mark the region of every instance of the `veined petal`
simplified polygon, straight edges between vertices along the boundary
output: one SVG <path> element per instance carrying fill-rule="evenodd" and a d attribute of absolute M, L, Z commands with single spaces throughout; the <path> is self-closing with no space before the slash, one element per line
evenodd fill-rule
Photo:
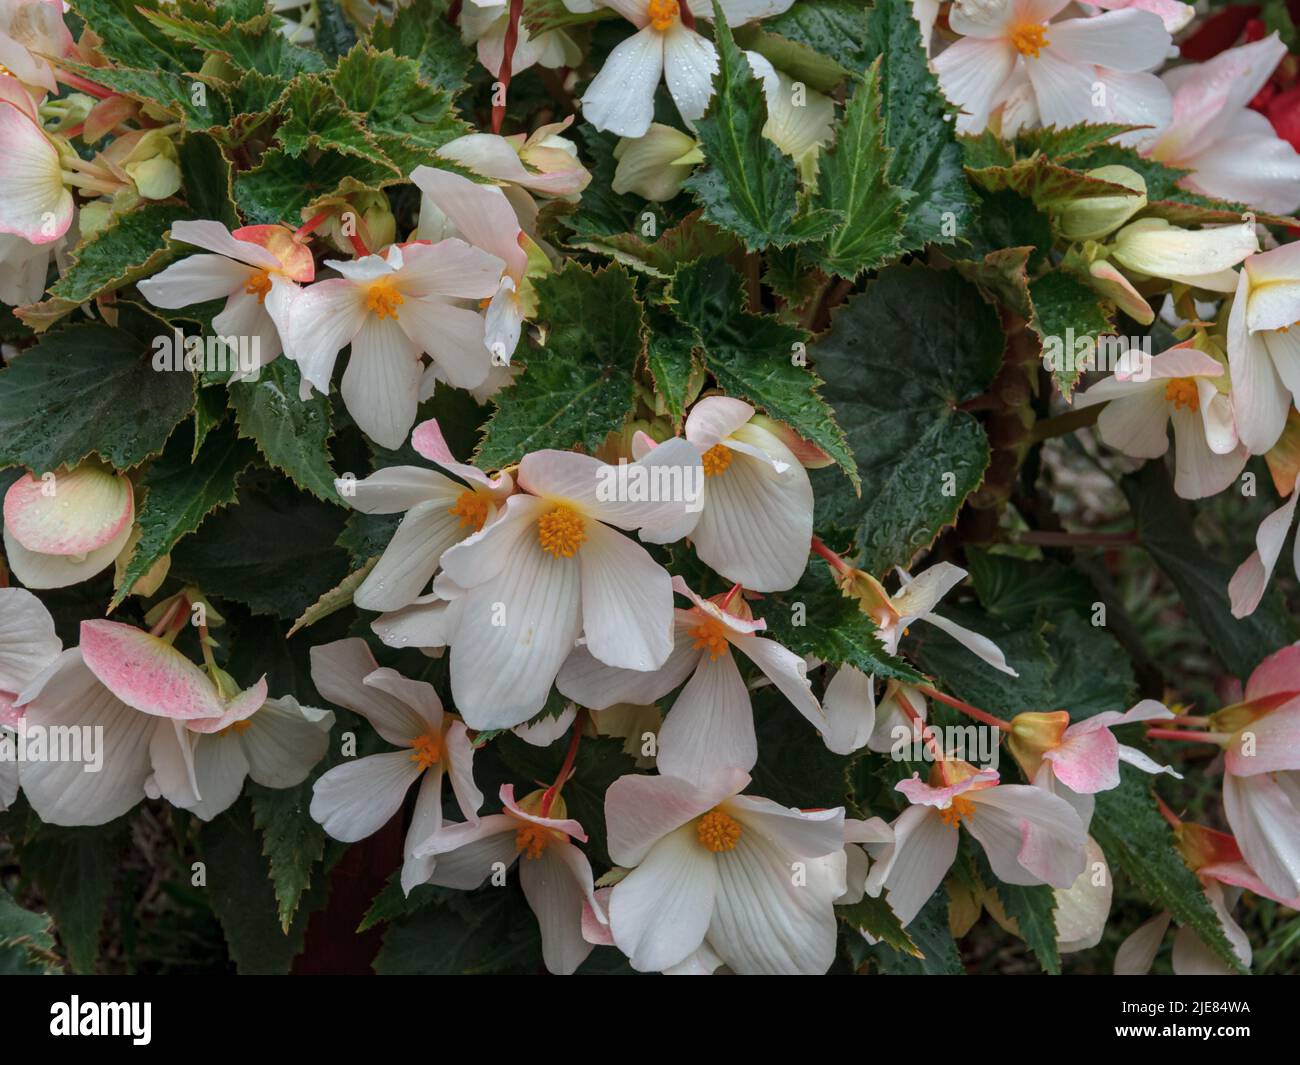
<path fill-rule="evenodd" d="M 733 767 L 747 771 L 757 762 L 757 745 L 749 692 L 728 649 L 717 657 L 701 655 L 697 669 L 673 704 L 659 731 L 657 765 L 662 773 L 701 784 L 713 778 L 719 769 Z"/>
<path fill-rule="evenodd" d="M 395 745 L 409 747 L 413 739 L 423 734 L 427 728 L 424 718 L 410 705 L 381 688 L 365 684 L 363 680 L 379 668 L 364 640 L 354 637 L 312 647 L 310 652 L 312 681 L 319 692 L 328 701 L 363 715 L 386 741 Z"/>
<path fill-rule="evenodd" d="M 4 522 L 6 530 L 26 549 L 42 554 L 68 556 L 85 555 L 114 541 L 134 517 L 133 494 L 130 480 L 92 462 L 87 462 L 71 471 L 56 473 L 52 481 L 38 480 L 28 474 L 13 482 L 4 497 Z"/>
<path fill-rule="evenodd" d="M 1060 888 L 1069 888 L 1084 869 L 1086 862 L 1086 832 L 1076 812 L 1066 800 L 1029 785 L 1001 785 L 966 793 L 975 808 L 967 824 L 971 833 L 983 846 L 995 874 L 1005 882 L 1015 884 L 1047 883 Z"/>
<path fill-rule="evenodd" d="M 623 137 L 641 137 L 647 132 L 654 116 L 654 95 L 664 68 L 664 43 L 662 33 L 647 25 L 633 36 L 623 41 L 611 51 L 600 71 L 588 86 L 581 100 L 583 117 L 597 129 L 608 131 Z"/>
<path fill-rule="evenodd" d="M 351 357 L 341 383 L 341 394 L 348 410 L 364 433 L 381 446 L 394 450 L 401 447 L 415 422 L 418 406 L 418 388 L 422 370 L 418 351 L 398 323 L 369 315 L 353 340 Z"/>
<path fill-rule="evenodd" d="M 577 560 L 581 575 L 582 628 L 590 654 L 609 665 L 633 669 L 659 669 L 673 650 L 673 616 L 671 578 L 640 544 L 594 520 L 587 523 L 587 542 L 580 547 Z"/>
<path fill-rule="evenodd" d="M 605 812 L 610 856 L 619 866 L 630 867 L 638 865 L 657 841 L 713 808 L 748 785 L 749 773 L 733 768 L 717 771 L 713 778 L 699 784 L 669 776 L 625 775 L 614 782 L 605 793 Z"/>
<path fill-rule="evenodd" d="M 373 755 L 340 764 L 324 774 L 314 783 L 310 814 L 332 837 L 344 842 L 354 842 L 366 838 L 383 827 L 400 808 L 410 786 L 421 774 L 421 768 L 405 750 Z"/>

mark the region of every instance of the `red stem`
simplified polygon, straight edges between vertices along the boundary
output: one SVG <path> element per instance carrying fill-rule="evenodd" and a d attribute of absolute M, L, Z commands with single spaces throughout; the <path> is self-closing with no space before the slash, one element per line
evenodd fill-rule
<path fill-rule="evenodd" d="M 906 698 L 898 697 L 898 704 L 905 714 L 914 724 L 919 726 L 923 740 L 929 748 L 936 761 L 942 760 L 943 753 L 933 732 L 921 718 L 919 714 L 910 704 Z"/>
<path fill-rule="evenodd" d="M 564 784 L 573 770 L 587 713 L 585 709 L 580 709 L 575 716 L 572 728 L 572 736 L 565 760 L 554 782 L 543 795 L 540 807 L 540 816 L 544 818 L 550 816 L 550 811 Z"/>
<path fill-rule="evenodd" d="M 505 114 L 506 98 L 511 78 L 513 58 L 518 40 L 520 19 L 522 15 L 523 0 L 510 0 L 507 28 L 504 42 L 502 63 L 498 73 L 498 80 L 501 85 L 501 104 L 493 103 L 492 118 L 492 130 L 494 134 L 500 134 Z"/>
<path fill-rule="evenodd" d="M 370 253 L 360 235 L 354 232 L 350 234 L 348 239 L 351 244 L 357 258 L 361 258 L 369 255 Z"/>
<path fill-rule="evenodd" d="M 305 243 L 306 239 L 332 214 L 329 208 L 318 213 L 294 231 L 292 239 L 298 243 Z"/>
<path fill-rule="evenodd" d="M 989 726 L 1005 732 L 1010 732 L 1012 728 L 1011 724 L 953 696 L 945 694 L 930 686 L 918 686 L 919 691 Z"/>
<path fill-rule="evenodd" d="M 814 535 L 811 541 L 811 550 L 820 556 L 839 572 L 844 573 L 850 572 L 852 568 L 837 554 L 827 547 L 818 536 Z"/>
<path fill-rule="evenodd" d="M 688 29 L 694 31 L 696 30 L 696 19 L 694 14 L 689 5 L 689 0 L 679 0 L 679 14 L 683 25 Z"/>
<path fill-rule="evenodd" d="M 1167 804 L 1163 800 L 1157 793 L 1154 797 L 1161 814 L 1171 826 L 1176 829 L 1180 827 L 1182 822 Z"/>
<path fill-rule="evenodd" d="M 1198 731 L 1179 731 L 1172 729 L 1149 728 L 1146 733 L 1147 738 L 1171 740 L 1192 743 L 1205 743 L 1217 745 L 1221 745 L 1222 741 L 1229 738 L 1226 734 Z"/>

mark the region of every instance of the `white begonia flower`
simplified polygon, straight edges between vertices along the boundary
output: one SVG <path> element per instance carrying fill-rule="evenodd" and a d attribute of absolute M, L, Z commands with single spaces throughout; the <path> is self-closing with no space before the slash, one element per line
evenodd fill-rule
<path fill-rule="evenodd" d="M 391 246 L 384 256 L 372 255 L 353 261 L 325 260 L 343 276 L 317 282 L 302 291 L 290 306 L 286 354 L 300 366 L 304 399 L 313 388 L 327 395 L 337 355 L 350 342 L 351 356 L 341 384 L 342 400 L 360 428 L 375 442 L 392 450 L 400 447 L 415 422 L 424 370 L 421 356 L 427 352 L 444 375 L 455 387 L 476 387 L 487 377 L 490 361 L 483 316 L 452 301 L 486 298 L 496 294 L 503 264 L 500 258 L 453 237 L 433 245 L 424 243 Z"/>
<path fill-rule="evenodd" d="M 683 118 L 690 123 L 703 116 L 712 95 L 712 80 L 719 66 L 714 44 L 683 23 L 681 3 L 676 0 L 608 0 L 607 5 L 634 24 L 638 32 L 614 48 L 582 97 L 583 116 L 598 129 L 633 138 L 644 136 L 653 121 L 655 93 L 662 76 Z M 730 27 L 779 13 L 789 8 L 793 0 L 720 0 L 720 6 Z M 688 10 L 698 18 L 713 18 L 712 1 L 690 0 Z"/>
<path fill-rule="evenodd" d="M 671 577 L 642 546 L 617 530 L 662 529 L 680 521 L 686 505 L 682 499 L 622 500 L 609 473 L 623 470 L 656 478 L 655 470 L 699 462 L 686 441 L 670 441 L 645 459 L 624 467 L 612 467 L 588 455 L 549 450 L 531 453 L 521 461 L 515 478 L 523 492 L 507 499 L 498 518 L 442 555 L 443 578 L 460 590 L 459 621 L 449 642 L 451 683 L 456 705 L 474 729 L 509 728 L 527 721 L 543 707 L 554 678 L 581 635 L 590 653 L 608 665 L 639 670 L 659 669 L 673 650 Z"/>
<path fill-rule="evenodd" d="M 631 192 L 651 202 L 665 202 L 674 198 L 681 190 L 686 180 L 697 165 L 705 160 L 697 141 L 688 134 L 667 125 L 652 123 L 646 133 L 638 138 L 622 138 L 613 152 L 617 163 L 611 186 L 614 192 L 621 195 Z"/>

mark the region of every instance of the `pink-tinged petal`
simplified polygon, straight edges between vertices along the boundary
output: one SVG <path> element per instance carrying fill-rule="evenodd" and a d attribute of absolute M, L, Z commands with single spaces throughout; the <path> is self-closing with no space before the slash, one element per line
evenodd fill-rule
<path fill-rule="evenodd" d="M 29 474 L 19 478 L 9 488 L 4 497 L 4 525 L 22 547 L 36 553 L 62 556 L 87 554 L 112 542 L 134 518 L 132 486 L 127 479 L 91 462 L 68 472 L 56 473 L 50 481 L 38 480 Z"/>
<path fill-rule="evenodd" d="M 648 26 L 615 47 L 609 54 L 601 70 L 589 84 L 581 100 L 583 118 L 599 130 L 608 131 L 621 137 L 638 138 L 647 134 L 654 116 L 654 96 L 664 68 L 664 46 L 662 34 Z"/>
<path fill-rule="evenodd" d="M 528 526 L 524 537 L 514 537 L 501 557 L 503 566 L 498 576 L 475 587 L 465 596 L 460 623 L 451 645 L 451 682 L 455 705 L 469 726 L 478 729 L 509 728 L 527 721 L 542 708 L 555 676 L 573 648 L 581 630 L 581 590 L 577 559 L 555 558 L 540 548 L 534 523 Z M 465 548 L 461 545 L 444 555 L 444 567 L 448 567 L 453 554 Z"/>
<path fill-rule="evenodd" d="M 519 243 L 521 232 L 514 212 L 501 190 L 493 186 L 481 185 L 447 171 L 420 165 L 411 173 L 411 180 L 447 217 L 468 243 L 504 261 L 507 274 L 517 281 L 522 279 L 527 266 L 527 255 Z"/>
<path fill-rule="evenodd" d="M 188 728 L 195 733 L 214 733 L 224 730 L 233 724 L 247 719 L 260 710 L 267 697 L 267 683 L 264 675 L 255 684 L 240 692 L 226 703 L 224 711 L 220 716 L 213 718 L 206 717 L 191 721 Z"/>
<path fill-rule="evenodd" d="M 1151 698 L 1139 702 L 1124 712 L 1109 711 L 1097 714 L 1070 725 L 1064 734 L 1068 738 L 1103 728 L 1111 728 L 1151 720 L 1168 720 L 1175 716 L 1165 705 Z"/>
<path fill-rule="evenodd" d="M 967 823 L 971 833 L 983 846 L 995 874 L 1005 882 L 1015 884 L 1047 883 L 1060 888 L 1069 888 L 1085 867 L 1086 831 L 1076 812 L 1065 800 L 1028 785 L 1004 785 L 971 792 L 967 798 L 976 806 Z"/>
<path fill-rule="evenodd" d="M 606 915 L 608 910 L 609 898 L 613 888 L 606 887 L 594 890 L 594 903 L 584 903 L 581 927 L 583 937 L 587 942 L 597 946 L 616 946 Z"/>
<path fill-rule="evenodd" d="M 436 419 L 429 419 L 417 425 L 412 433 L 411 442 L 413 448 L 422 456 L 463 480 L 502 496 L 506 495 L 513 489 L 513 480 L 509 474 L 503 472 L 494 478 L 472 465 L 456 460 L 445 440 Z"/>
<path fill-rule="evenodd" d="M 499 793 L 499 798 L 508 814 L 519 820 L 566 835 L 581 842 L 586 842 L 588 838 L 580 823 L 570 818 L 557 818 L 543 817 L 538 814 L 528 812 L 520 808 L 514 797 L 514 784 L 502 784 Z"/>
<path fill-rule="evenodd" d="M 1195 9 L 1191 4 L 1183 3 L 1178 0 L 1100 0 L 1094 6 L 1109 10 L 1120 9 L 1134 9 L 1149 12 L 1159 17 L 1168 33 L 1173 34 L 1184 28 L 1195 15 Z"/>
<path fill-rule="evenodd" d="M 1188 161 L 1194 172 L 1180 181 L 1180 185 L 1207 196 L 1246 204 L 1258 210 L 1279 214 L 1292 214 L 1300 205 L 1300 155 L 1287 141 L 1276 135 L 1266 118 L 1254 111 L 1241 111 L 1236 125 L 1254 125 L 1249 119 L 1260 119 L 1259 131 L 1226 137 L 1201 154 Z"/>
<path fill-rule="evenodd" d="M 995 770 L 982 770 L 955 784 L 937 787 L 922 781 L 916 772 L 910 779 L 901 781 L 895 785 L 896 790 L 902 792 L 912 804 L 931 806 L 942 809 L 951 805 L 952 799 L 968 792 L 990 789 L 998 783 L 999 775 Z"/>
<path fill-rule="evenodd" d="M 165 308 L 184 307 L 214 299 L 231 296 L 245 287 L 256 272 L 246 265 L 215 254 L 191 255 L 169 266 L 159 273 L 136 283 L 139 290 L 153 306 Z"/>
<path fill-rule="evenodd" d="M 1246 727 L 1227 750 L 1225 756 L 1225 769 L 1227 773 L 1245 777 L 1261 774 L 1300 770 L 1300 698 L 1296 698 L 1269 712 Z"/>
<path fill-rule="evenodd" d="M 383 447 L 396 450 L 402 446 L 415 421 L 418 407 L 418 389 L 422 368 L 417 347 L 411 342 L 398 323 L 369 315 L 352 341 L 352 353 L 341 383 L 341 394 L 348 411 L 365 434 Z"/>
<path fill-rule="evenodd" d="M 220 717 L 226 709 L 211 678 L 170 644 L 131 626 L 106 620 L 91 620 L 81 622 L 79 647 L 86 665 L 117 698 L 147 714 L 181 720 Z"/>
<path fill-rule="evenodd" d="M 566 660 L 556 679 L 556 688 L 567 698 L 588 709 L 602 710 L 620 703 L 643 705 L 653 704 L 683 683 L 695 670 L 702 652 L 695 648 L 689 632 L 693 622 L 680 620 L 686 612 L 678 611 L 674 627 L 674 649 L 658 670 L 636 670 L 611 667 L 598 660 L 583 646 L 576 647 Z"/>
<path fill-rule="evenodd" d="M 1263 659 L 1250 676 L 1245 687 L 1245 699 L 1253 700 L 1276 694 L 1300 690 L 1300 641 L 1275 652 Z"/>
<path fill-rule="evenodd" d="M 820 729 L 826 727 L 826 718 L 806 676 L 807 665 L 804 659 L 772 640 L 752 635 L 737 635 L 730 638 L 735 647 L 748 657 L 807 720 Z"/>
<path fill-rule="evenodd" d="M 1265 774 L 1243 777 L 1228 773 L 1224 775 L 1223 790 L 1225 813 L 1245 859 L 1273 893 L 1287 897 L 1300 896 L 1300 808 L 1291 774 Z"/>
<path fill-rule="evenodd" d="M 20 692 L 57 658 L 62 648 L 49 613 L 37 597 L 25 589 L 0 587 L 0 690 L 15 694 Z"/>
<path fill-rule="evenodd" d="M 1234 573 L 1229 583 L 1228 590 L 1233 616 L 1237 618 L 1247 617 L 1255 611 L 1261 601 L 1294 519 L 1297 502 L 1300 498 L 1300 492 L 1293 492 L 1285 504 L 1262 520 L 1255 537 L 1257 550 L 1248 557 Z M 1300 668 L 1294 682 L 1300 685 Z"/>
<path fill-rule="evenodd" d="M 742 770 L 726 769 L 718 772 L 714 778 L 699 785 L 670 776 L 625 775 L 614 782 L 606 792 L 605 811 L 610 855 L 617 864 L 627 867 L 638 865 L 658 840 L 710 810 L 748 785 L 750 776 Z"/>
<path fill-rule="evenodd" d="M 1071 736 L 1067 733 L 1061 745 L 1044 753 L 1044 758 L 1052 763 L 1054 775 L 1076 793 L 1091 794 L 1119 787 L 1119 743 L 1108 729 L 1101 728 Z"/>
<path fill-rule="evenodd" d="M 331 769 L 314 783 L 310 814 L 333 838 L 346 842 L 353 842 L 366 838 L 384 826 L 399 810 L 411 785 L 420 775 L 421 767 L 405 750 L 373 755 L 346 762 Z"/>
<path fill-rule="evenodd" d="M 797 974 L 820 975 L 828 969 L 836 956 L 837 924 L 832 903 L 844 890 L 842 841 L 834 853 L 839 863 L 838 876 L 814 876 L 813 862 L 804 862 L 805 879 L 798 878 L 798 858 L 782 845 L 782 838 L 754 830 L 748 818 L 734 848 L 717 855 L 717 893 L 707 941 L 737 974 Z M 835 826 L 842 839 L 842 823 Z"/>
<path fill-rule="evenodd" d="M 436 836 L 415 850 L 415 857 L 424 857 L 426 852 L 438 856 L 430 882 L 442 886 L 465 890 L 474 890 L 499 868 L 509 867 L 519 855 L 515 844 L 520 821 L 506 814 L 492 814 L 475 823 L 445 824 Z"/>
<path fill-rule="evenodd" d="M 1003 87 L 1013 74 L 1017 56 L 1014 47 L 1004 40 L 981 40 L 967 36 L 951 45 L 932 61 L 945 96 L 964 112 L 957 118 L 957 131 L 969 133 L 982 131 L 987 124 L 990 112 L 1000 100 Z"/>
<path fill-rule="evenodd" d="M 53 242 L 64 235 L 71 224 L 75 208 L 72 195 L 64 186 L 58 151 L 40 128 L 23 111 L 6 101 L 0 100 L 0 140 L 6 147 L 0 158 L 0 183 L 6 191 L 0 202 L 0 233 L 14 233 L 35 245 Z"/>
<path fill-rule="evenodd" d="M 414 739 L 428 731 L 428 723 L 414 707 L 379 687 L 364 683 L 365 679 L 379 668 L 364 640 L 354 637 L 312 647 L 310 652 L 312 681 L 322 697 L 339 706 L 363 715 L 383 738 L 394 745 L 409 747 Z"/>
<path fill-rule="evenodd" d="M 1088 267 L 1092 287 L 1115 302 L 1119 308 L 1143 325 L 1150 325 L 1154 320 L 1154 312 L 1146 300 L 1126 277 L 1111 264 L 1104 260 L 1097 260 Z"/>
<path fill-rule="evenodd" d="M 1049 32 L 1051 50 L 1074 63 L 1100 65 L 1117 71 L 1132 72 L 1149 70 L 1161 64 L 1171 42 L 1170 35 L 1158 17 L 1147 12 L 1131 8 L 1109 12 L 1089 18 L 1068 19 L 1051 25 Z"/>
<path fill-rule="evenodd" d="M 1262 337 L 1249 331 L 1246 318 L 1251 279 L 1242 271 L 1227 324 L 1227 347 L 1232 386 L 1232 399 L 1237 431 L 1241 440 L 1253 454 L 1264 454 L 1276 443 L 1282 432 L 1293 398 L 1281 383 Z"/>
<path fill-rule="evenodd" d="M 933 894 L 956 859 L 959 840 L 959 831 L 945 824 L 934 810 L 925 806 L 910 806 L 893 823 L 894 841 L 872 845 L 870 851 L 876 859 L 869 870 L 865 891 L 874 898 L 885 892 L 886 900 L 904 928 L 912 921 Z"/>
<path fill-rule="evenodd" d="M 85 665 L 79 648 L 64 651 L 23 694 L 26 724 L 48 730 L 56 728 L 102 727 L 102 770 L 86 773 L 87 763 L 67 760 L 23 763 L 21 775 L 24 795 L 43 822 L 56 825 L 101 825 L 118 818 L 145 797 L 145 782 L 150 774 L 149 745 L 156 724 L 168 724 L 126 705 L 101 684 Z"/>
<path fill-rule="evenodd" d="M 684 579 L 679 576 L 673 576 L 673 592 L 689 599 L 697 609 L 693 611 L 677 611 L 678 618 L 693 627 L 700 623 L 700 616 L 703 615 L 722 624 L 728 633 L 746 635 L 766 630 L 766 622 L 762 619 L 750 619 L 733 612 L 730 608 L 724 611 L 716 600 L 702 598 L 689 588 Z M 732 601 L 732 608 L 738 608 L 745 603 Z"/>
<path fill-rule="evenodd" d="M 3 536 L 5 553 L 11 572 L 29 589 L 45 589 L 65 587 L 87 579 L 112 565 L 125 546 L 132 532 L 132 526 L 128 521 L 113 539 L 103 546 L 83 555 L 54 555 L 30 551 L 21 545 L 6 526 Z"/>
<path fill-rule="evenodd" d="M 293 230 L 283 225 L 264 224 L 247 226 L 232 231 L 231 236 L 240 243 L 254 245 L 271 253 L 280 265 L 272 273 L 273 281 L 278 275 L 291 282 L 308 283 L 314 281 L 315 271 L 314 257 L 308 245 L 295 239 Z"/>
<path fill-rule="evenodd" d="M 822 704 L 827 723 L 823 729 L 823 739 L 828 749 L 837 754 L 848 755 L 866 746 L 875 727 L 876 713 L 874 679 L 851 666 L 841 667 L 827 685 Z"/>
<path fill-rule="evenodd" d="M 618 667 L 645 670 L 662 668 L 674 646 L 671 578 L 640 544 L 594 520 L 587 523 L 587 540 L 579 549 L 577 559 L 580 570 L 583 631 L 589 652 L 603 663 Z"/>
<path fill-rule="evenodd" d="M 708 451 L 748 422 L 756 413 L 755 408 L 740 400 L 722 396 L 711 396 L 700 400 L 693 405 L 685 423 L 685 437 L 701 451 Z"/>
<path fill-rule="evenodd" d="M 260 241 L 241 239 L 230 231 L 220 222 L 209 220 L 180 220 L 173 224 L 169 235 L 175 241 L 182 242 L 259 270 L 280 271 L 283 266 L 282 259 L 265 245 L 265 237 Z M 240 231 L 245 237 L 258 235 L 257 231 L 267 228 L 274 228 L 290 236 L 289 232 L 281 227 L 250 227 Z M 312 280 L 308 277 L 301 280 Z"/>
<path fill-rule="evenodd" d="M 1149 972 L 1170 925 L 1170 913 L 1164 912 L 1146 921 L 1125 939 L 1116 952 L 1113 971 L 1115 975 L 1145 975 Z"/>
<path fill-rule="evenodd" d="M 593 946 L 585 940 L 582 933 L 583 910 L 594 903 L 594 885 L 589 863 L 580 850 L 568 842 L 555 842 L 545 847 L 538 859 L 523 857 L 520 866 L 520 882 L 526 898 L 538 921 L 542 942 L 543 961 L 548 971 L 558 975 L 572 975 L 591 952 Z"/>
<path fill-rule="evenodd" d="M 1272 891 L 1244 861 L 1239 860 L 1228 862 L 1220 862 L 1200 867 L 1196 874 L 1204 880 L 1213 880 L 1250 891 L 1255 894 L 1271 899 L 1293 910 L 1300 910 L 1300 897 L 1283 897 Z"/>
<path fill-rule="evenodd" d="M 720 880 L 716 856 L 697 841 L 694 825 L 684 824 L 656 841 L 632 871 L 614 887 L 609 899 L 608 914 L 613 937 L 620 950 L 629 958 L 632 967 L 640 971 L 661 971 L 683 961 L 702 944 L 713 916 Z"/>
<path fill-rule="evenodd" d="M 497 256 L 456 238 L 449 238 L 434 244 L 417 243 L 405 246 L 403 253 L 404 264 L 397 278 L 402 291 L 420 297 L 434 296 L 443 299 L 483 299 L 495 295 L 505 263 Z"/>
<path fill-rule="evenodd" d="M 661 773 L 702 784 L 711 779 L 721 768 L 732 767 L 747 771 L 757 762 L 757 747 L 749 692 L 730 652 L 726 651 L 716 658 L 701 655 L 697 669 L 673 704 L 658 733 L 657 765 Z"/>

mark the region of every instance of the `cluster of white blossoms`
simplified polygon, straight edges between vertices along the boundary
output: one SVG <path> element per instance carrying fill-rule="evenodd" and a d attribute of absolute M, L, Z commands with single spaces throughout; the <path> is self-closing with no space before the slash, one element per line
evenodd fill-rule
<path fill-rule="evenodd" d="M 676 435 L 637 433 L 615 462 L 567 450 L 533 450 L 506 469 L 481 469 L 452 453 L 436 420 L 419 422 L 419 404 L 445 385 L 482 400 L 512 380 L 511 360 L 536 309 L 535 281 L 552 270 L 553 252 L 537 235 L 540 203 L 580 197 L 591 178 L 566 135 L 571 119 L 516 137 L 472 133 L 439 149 L 447 168 L 422 166 L 407 176 L 423 197 L 418 227 L 400 241 L 376 219 L 327 210 L 299 227 L 176 221 L 170 239 L 195 250 L 137 285 L 146 301 L 169 310 L 224 299 L 211 327 L 220 336 L 256 337 L 262 365 L 282 357 L 297 365 L 303 398 L 330 393 L 339 354 L 351 349 L 338 391 L 357 427 L 383 449 L 411 446 L 429 465 L 385 465 L 341 494 L 360 513 L 403 515 L 387 545 L 352 594 L 374 634 L 313 647 L 312 678 L 324 701 L 362 716 L 391 751 L 340 760 L 315 780 L 310 814 L 338 841 L 364 840 L 400 813 L 414 784 L 400 883 L 474 890 L 515 864 L 552 973 L 574 973 L 596 945 L 613 945 L 641 972 L 823 973 L 835 960 L 838 906 L 882 898 L 906 928 L 952 868 L 965 830 L 1001 882 L 1056 889 L 1064 950 L 1096 944 L 1109 911 L 1109 879 L 1090 875 L 1101 853 L 1089 835 L 1095 795 L 1119 786 L 1121 762 L 1149 773 L 1174 772 L 1116 738 L 1114 728 L 1176 716 L 1153 700 L 1074 721 L 1067 710 L 996 719 L 939 691 L 805 658 L 770 636 L 765 615 L 819 557 L 876 626 L 885 652 L 904 655 L 911 625 L 935 626 L 993 669 L 1015 679 L 1016 667 L 991 640 L 935 612 L 967 573 L 944 561 L 885 585 L 828 550 L 813 533 L 814 497 L 807 470 L 829 462 L 819 449 L 740 399 L 713 390 L 693 399 Z M 1230 489 L 1251 455 L 1265 455 L 1285 503 L 1260 526 L 1257 548 L 1227 589 L 1239 617 L 1259 605 L 1300 500 L 1300 242 L 1265 249 L 1255 219 L 1196 229 L 1136 215 L 1147 187 L 1133 170 L 1091 174 L 1114 187 L 1108 211 L 1059 219 L 1075 261 L 1103 295 L 1146 324 L 1161 311 L 1194 334 L 1163 353 L 1134 355 L 1073 402 L 1105 405 L 1096 423 L 1102 441 L 1136 459 L 1164 456 L 1173 422 L 1177 493 L 1193 500 Z M 248 778 L 273 789 L 303 783 L 331 749 L 334 712 L 271 696 L 265 677 L 244 688 L 216 661 L 218 612 L 192 587 L 161 600 L 138 626 L 102 619 L 81 622 L 78 646 L 63 649 L 47 609 L 25 588 L 0 588 L 0 746 L 40 727 L 101 728 L 106 746 L 98 773 L 69 761 L 0 759 L 0 810 L 22 792 L 44 822 L 100 826 L 152 797 L 210 820 L 237 800 Z M 1144 127 L 1123 136 L 1150 158 L 1189 170 L 1187 188 L 1273 213 L 1300 207 L 1300 158 L 1246 107 L 1286 50 L 1275 36 L 1158 75 L 1191 9 L 1172 0 L 1113 2 L 1068 12 L 1065 0 L 959 0 L 936 29 L 937 2 L 915 3 L 933 66 L 965 133 L 1111 121 Z M 74 49 L 56 5 L 6 2 L 0 12 L 29 8 L 22 41 L 0 21 L 0 301 L 27 304 L 42 291 L 50 258 L 77 219 L 73 193 L 160 200 L 175 192 L 174 160 L 155 138 L 122 139 L 89 161 L 44 127 L 37 109 L 57 84 L 46 57 Z M 1233 837 L 1183 825 L 1184 850 L 1245 962 L 1250 950 L 1229 912 L 1229 894 L 1243 888 L 1300 908 L 1300 644 L 1274 652 L 1200 734 L 1226 750 L 1222 800 Z M 581 120 L 620 137 L 613 189 L 668 200 L 703 157 L 692 131 L 708 110 L 719 55 L 696 19 L 740 24 L 784 13 L 784 0 L 605 0 L 635 31 L 615 46 L 581 95 Z M 94 457 L 45 479 L 25 473 L 3 497 L 7 566 L 28 589 L 64 588 L 120 562 L 138 525 L 133 481 Z M 769 685 L 835 755 L 888 751 L 899 727 L 916 730 L 935 768 L 896 784 L 907 804 L 892 823 L 835 809 L 795 810 L 748 791 L 760 756 L 751 692 Z M 758 53 L 745 53 L 770 105 L 767 133 L 812 183 L 836 105 L 813 91 L 795 98 L 793 80 Z M 604 794 L 603 828 L 613 866 L 595 875 L 584 846 L 595 827 L 569 817 L 563 790 L 581 762 L 584 734 L 626 737 L 642 771 L 618 778 Z M 508 4 L 466 0 L 462 25 L 487 69 L 573 66 L 577 47 L 562 31 L 508 38 Z M 569 744 L 563 770 L 548 786 L 484 794 L 475 778 L 475 752 L 504 729 L 535 745 Z M 996 730 L 1026 782 L 951 755 L 925 722 L 936 698 Z M 446 657 L 451 710 L 431 685 L 377 664 L 380 645 Z M 1148 967 L 1171 919 L 1158 914 L 1120 952 L 1125 971 Z M 731 586 L 708 598 L 666 568 L 667 549 Z M 1174 959 L 1186 972 L 1222 964 L 1185 929 Z M 352 257 L 317 260 L 308 243 L 326 225 Z M 662 78 L 686 128 L 653 122 Z M 1172 286 L 1185 299 L 1154 309 L 1147 298 Z M 155 572 L 134 591 L 151 596 L 164 577 Z M 199 663 L 181 650 L 196 627 Z"/>

